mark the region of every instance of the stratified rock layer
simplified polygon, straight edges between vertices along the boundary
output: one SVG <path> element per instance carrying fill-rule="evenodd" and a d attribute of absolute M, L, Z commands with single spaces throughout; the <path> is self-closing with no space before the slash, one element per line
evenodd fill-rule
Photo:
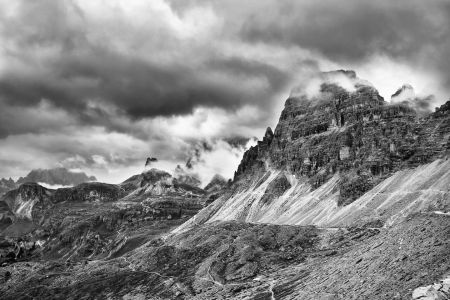
<path fill-rule="evenodd" d="M 335 84 L 323 83 L 320 95 L 310 100 L 304 96 L 287 100 L 274 134 L 266 133 L 264 139 L 245 153 L 234 179 L 237 184 L 257 180 L 269 169 L 284 170 L 298 177 L 306 177 L 313 188 L 317 188 L 332 178 L 335 173 L 341 173 L 339 205 L 348 205 L 384 179 L 399 170 L 430 162 L 445 155 L 449 150 L 450 121 L 447 104 L 431 115 L 425 118 L 418 118 L 414 110 L 404 105 L 388 105 L 372 86 L 358 84 L 355 92 L 349 92 Z"/>
<path fill-rule="evenodd" d="M 420 119 L 412 108 L 402 105 L 390 105 L 383 100 L 372 86 L 358 82 L 353 92 L 349 92 L 333 83 L 322 83 L 321 93 L 310 100 L 304 96 L 288 99 L 274 133 L 269 128 L 261 141 L 246 152 L 235 174 L 234 181 L 229 191 L 176 231 L 184 231 L 193 225 L 222 220 L 235 220 L 276 224 L 332 226 L 349 226 L 377 220 L 390 224 L 399 222 L 411 213 L 435 210 L 448 211 L 450 204 L 450 167 L 448 158 L 450 147 L 450 101 L 443 105 L 433 113 Z"/>

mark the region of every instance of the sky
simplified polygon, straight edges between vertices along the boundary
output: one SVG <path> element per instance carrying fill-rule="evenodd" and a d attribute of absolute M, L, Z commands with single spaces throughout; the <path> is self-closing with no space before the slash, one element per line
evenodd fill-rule
<path fill-rule="evenodd" d="M 428 101 L 430 109 L 450 99 L 450 1 L 445 0 L 344 0 L 208 0 L 0 0 L 0 177 L 17 177 L 26 175 L 31 169 L 61 167 L 83 171 L 105 182 L 117 183 L 143 170 L 145 160 L 148 156 L 159 158 L 155 166 L 171 171 L 179 164 L 183 166 L 189 159 L 193 162 L 191 171 L 197 173 L 205 185 L 216 172 L 228 178 L 232 177 L 245 149 L 263 135 L 267 126 L 275 127 L 285 101 L 292 89 L 317 72 L 344 69 L 354 69 L 358 76 L 372 83 L 387 101 L 396 90 L 406 83 L 412 86 L 417 96 Z"/>

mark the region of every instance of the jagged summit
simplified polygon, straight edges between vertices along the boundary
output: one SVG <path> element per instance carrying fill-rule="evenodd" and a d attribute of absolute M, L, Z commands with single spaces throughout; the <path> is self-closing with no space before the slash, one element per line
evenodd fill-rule
<path fill-rule="evenodd" d="M 352 79 L 356 79 L 357 77 L 356 72 L 353 70 L 345 70 L 341 69 L 339 70 L 335 70 L 326 72 L 322 72 L 322 74 L 326 76 L 343 75 L 347 77 Z"/>
<path fill-rule="evenodd" d="M 163 179 L 170 178 L 171 176 L 169 173 L 163 170 L 152 168 L 152 169 L 145 171 L 142 174 L 146 181 L 154 183 Z"/>
<path fill-rule="evenodd" d="M 17 186 L 15 182 L 12 178 L 7 179 L 3 178 L 1 178 L 0 181 L 0 196 L 8 191 L 15 189 Z"/>
<path fill-rule="evenodd" d="M 74 186 L 86 182 L 90 182 L 98 180 L 93 176 L 89 176 L 82 172 L 73 172 L 61 167 L 62 168 L 44 169 L 35 169 L 31 171 L 24 177 L 20 177 L 16 182 L 10 178 L 8 180 L 4 178 L 0 179 L 0 196 L 5 193 L 9 191 L 13 190 L 17 188 L 21 185 L 25 183 L 31 182 L 38 183 L 49 186 Z"/>
<path fill-rule="evenodd" d="M 272 130 L 269 126 L 266 130 L 263 140 L 264 142 L 264 140 L 268 142 L 269 144 L 273 138 L 274 135 Z"/>
<path fill-rule="evenodd" d="M 153 163 L 158 161 L 158 159 L 154 157 L 149 157 L 146 159 L 145 166 L 146 167 L 147 167 L 151 165 Z"/>
<path fill-rule="evenodd" d="M 51 185 L 65 185 L 63 186 L 76 185 L 90 181 L 96 181 L 95 176 L 89 176 L 82 172 L 73 172 L 61 167 L 62 168 L 46 169 L 36 169 L 31 171 L 24 177 L 18 178 L 17 184 L 20 184 L 28 182 L 38 182 L 45 183 Z"/>
<path fill-rule="evenodd" d="M 355 71 L 349 70 L 338 70 L 334 71 L 315 73 L 306 78 L 292 89 L 289 98 L 296 99 L 302 101 L 307 101 L 322 102 L 329 92 L 334 93 L 329 89 L 334 90 L 338 89 L 349 92 L 354 92 L 359 89 L 374 90 L 377 94 L 376 90 L 371 83 L 358 77 Z"/>
<path fill-rule="evenodd" d="M 228 181 L 223 176 L 219 174 L 215 174 L 210 181 L 204 188 L 205 191 L 210 192 L 215 192 L 223 188 L 223 187 L 227 185 Z"/>
<path fill-rule="evenodd" d="M 436 107 L 434 115 L 436 117 L 442 116 L 450 114 L 450 100 L 447 101 L 447 102 L 443 104 L 439 107 Z"/>
<path fill-rule="evenodd" d="M 398 102 L 410 100 L 414 99 L 416 96 L 414 89 L 410 84 L 405 83 L 393 94 L 391 96 L 391 101 L 396 102 Z"/>
<path fill-rule="evenodd" d="M 414 96 L 414 88 L 409 84 L 406 83 L 401 86 L 395 93 L 391 95 L 391 98 L 397 97 L 401 94 L 405 92 L 412 93 Z"/>
<path fill-rule="evenodd" d="M 305 96 L 288 98 L 271 140 L 265 136 L 257 144 L 246 151 L 236 171 L 230 193 L 218 199 L 196 217 L 196 224 L 221 220 L 236 220 L 240 221 L 329 226 L 374 220 L 391 223 L 402 219 L 408 213 L 424 210 L 428 207 L 446 210 L 449 205 L 448 201 L 442 201 L 442 195 L 450 196 L 447 186 L 450 178 L 450 168 L 447 160 L 450 150 L 450 115 L 447 104 L 427 117 L 419 118 L 413 108 L 403 104 L 387 104 L 372 85 L 359 85 L 350 91 L 335 83 L 321 83 L 321 93 L 311 98 Z M 385 194 L 378 196 L 377 185 L 386 188 Z M 384 209 L 377 210 L 378 205 L 386 205 Z M 401 191 L 413 191 L 405 194 Z M 189 223 L 184 227 L 189 228 Z"/>

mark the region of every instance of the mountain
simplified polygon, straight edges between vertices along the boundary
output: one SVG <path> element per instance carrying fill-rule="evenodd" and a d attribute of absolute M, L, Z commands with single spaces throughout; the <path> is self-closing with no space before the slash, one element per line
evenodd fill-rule
<path fill-rule="evenodd" d="M 218 174 L 217 174 L 213 176 L 211 180 L 204 188 L 207 194 L 207 200 L 204 205 L 208 205 L 214 201 L 218 198 L 224 193 L 225 193 L 229 183 L 224 177 Z"/>
<path fill-rule="evenodd" d="M 0 293 L 4 299 L 81 299 L 409 299 L 448 299 L 450 288 L 450 130 L 450 101 L 425 116 L 406 103 L 387 103 L 371 84 L 357 77 L 355 71 L 339 71 L 321 74 L 322 84 L 317 92 L 305 94 L 297 88 L 287 100 L 275 130 L 268 127 L 261 141 L 246 151 L 231 183 L 216 175 L 203 190 L 185 178 L 155 169 L 146 170 L 117 185 L 87 183 L 71 188 L 52 190 L 33 184 L 25 184 L 0 199 L 0 222 L 3 237 L 0 241 L 0 280 L 3 275 Z"/>
<path fill-rule="evenodd" d="M 179 165 L 178 164 L 174 171 L 174 175 L 176 178 L 178 182 L 183 183 L 190 185 L 199 187 L 201 184 L 201 182 L 196 174 L 193 174 L 189 172 L 184 169 Z"/>
<path fill-rule="evenodd" d="M 206 185 L 204 189 L 208 192 L 214 192 L 219 191 L 225 187 L 228 183 L 228 181 L 222 176 L 218 174 L 217 174 L 213 176 L 210 182 Z"/>
<path fill-rule="evenodd" d="M 377 220 L 390 223 L 403 218 L 410 213 L 433 209 L 446 211 L 450 205 L 445 199 L 449 199 L 450 165 L 448 158 L 450 146 L 450 117 L 448 102 L 427 117 L 419 118 L 410 107 L 400 104 L 391 105 L 384 101 L 373 86 L 355 83 L 355 91 L 349 92 L 334 83 L 324 83 L 318 96 L 310 100 L 305 96 L 288 99 L 274 133 L 268 128 L 262 140 L 246 152 L 235 174 L 232 191 L 201 212 L 192 222 L 196 224 L 218 220 L 235 220 L 266 223 L 329 226 L 349 226 Z"/>
<path fill-rule="evenodd" d="M 88 176 L 83 172 L 73 172 L 68 170 L 64 168 L 56 168 L 52 169 L 39 169 L 33 170 L 24 177 L 18 178 L 17 184 L 20 184 L 28 182 L 37 182 L 44 183 L 50 185 L 60 185 L 64 186 L 77 185 L 85 182 L 98 180 L 93 176 Z"/>
<path fill-rule="evenodd" d="M 4 194 L 6 192 L 14 189 L 18 187 L 17 186 L 14 180 L 10 178 L 9 179 L 1 178 L 0 181 L 0 195 Z"/>
<path fill-rule="evenodd" d="M 13 263 L 17 261 L 29 259 L 35 254 L 50 260 L 58 259 L 78 261 L 95 257 L 100 258 L 113 257 L 129 251 L 151 239 L 179 225 L 200 210 L 205 202 L 201 199 L 205 193 L 202 189 L 179 182 L 167 172 L 154 169 L 135 175 L 119 185 L 91 182 L 87 182 L 68 188 L 50 189 L 33 182 L 24 183 L 14 190 L 8 192 L 0 198 L 0 263 Z M 13 251 L 17 249 L 28 255 Z M 5 246 L 1 247 L 3 237 Z"/>
<path fill-rule="evenodd" d="M 73 172 L 68 170 L 64 168 L 56 168 L 52 169 L 36 169 L 31 171 L 24 177 L 20 177 L 16 182 L 10 178 L 8 180 L 4 178 L 0 179 L 0 195 L 17 188 L 22 184 L 30 182 L 45 184 L 51 186 L 72 186 L 80 184 L 85 182 L 96 181 L 95 176 L 89 176 L 82 172 Z"/>
<path fill-rule="evenodd" d="M 404 101 L 410 99 L 412 99 L 417 96 L 416 95 L 413 87 L 409 84 L 403 84 L 395 93 L 391 95 L 391 101 L 395 102 L 399 102 Z"/>
<path fill-rule="evenodd" d="M 146 159 L 145 166 L 146 167 L 150 166 L 152 163 L 159 161 L 156 159 L 158 158 L 153 157 L 149 157 Z"/>

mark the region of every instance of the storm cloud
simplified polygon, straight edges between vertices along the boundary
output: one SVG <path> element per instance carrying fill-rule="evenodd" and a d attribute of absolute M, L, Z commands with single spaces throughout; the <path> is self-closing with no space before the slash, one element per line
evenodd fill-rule
<path fill-rule="evenodd" d="M 205 141 L 218 147 L 217 154 L 231 153 L 229 161 L 235 161 L 243 147 L 225 141 L 246 140 L 262 135 L 266 126 L 274 126 L 284 102 L 291 89 L 310 74 L 339 68 L 354 69 L 360 77 L 371 81 L 386 98 L 405 82 L 412 83 L 419 99 L 427 99 L 427 109 L 442 103 L 449 97 L 450 70 L 450 2 L 438 0 L 427 2 L 415 0 L 393 1 L 299 1 L 251 0 L 247 1 L 165 0 L 146 1 L 140 0 L 64 0 L 12 1 L 0 0 L 0 160 L 3 166 L 0 176 L 20 176 L 31 168 L 59 166 L 88 169 L 101 180 L 116 181 L 138 171 L 147 156 L 155 156 L 169 167 L 185 163 L 200 141 Z M 231 167 L 211 166 L 212 170 L 226 170 L 225 177 L 231 177 Z M 202 164 L 202 172 L 208 173 Z"/>

